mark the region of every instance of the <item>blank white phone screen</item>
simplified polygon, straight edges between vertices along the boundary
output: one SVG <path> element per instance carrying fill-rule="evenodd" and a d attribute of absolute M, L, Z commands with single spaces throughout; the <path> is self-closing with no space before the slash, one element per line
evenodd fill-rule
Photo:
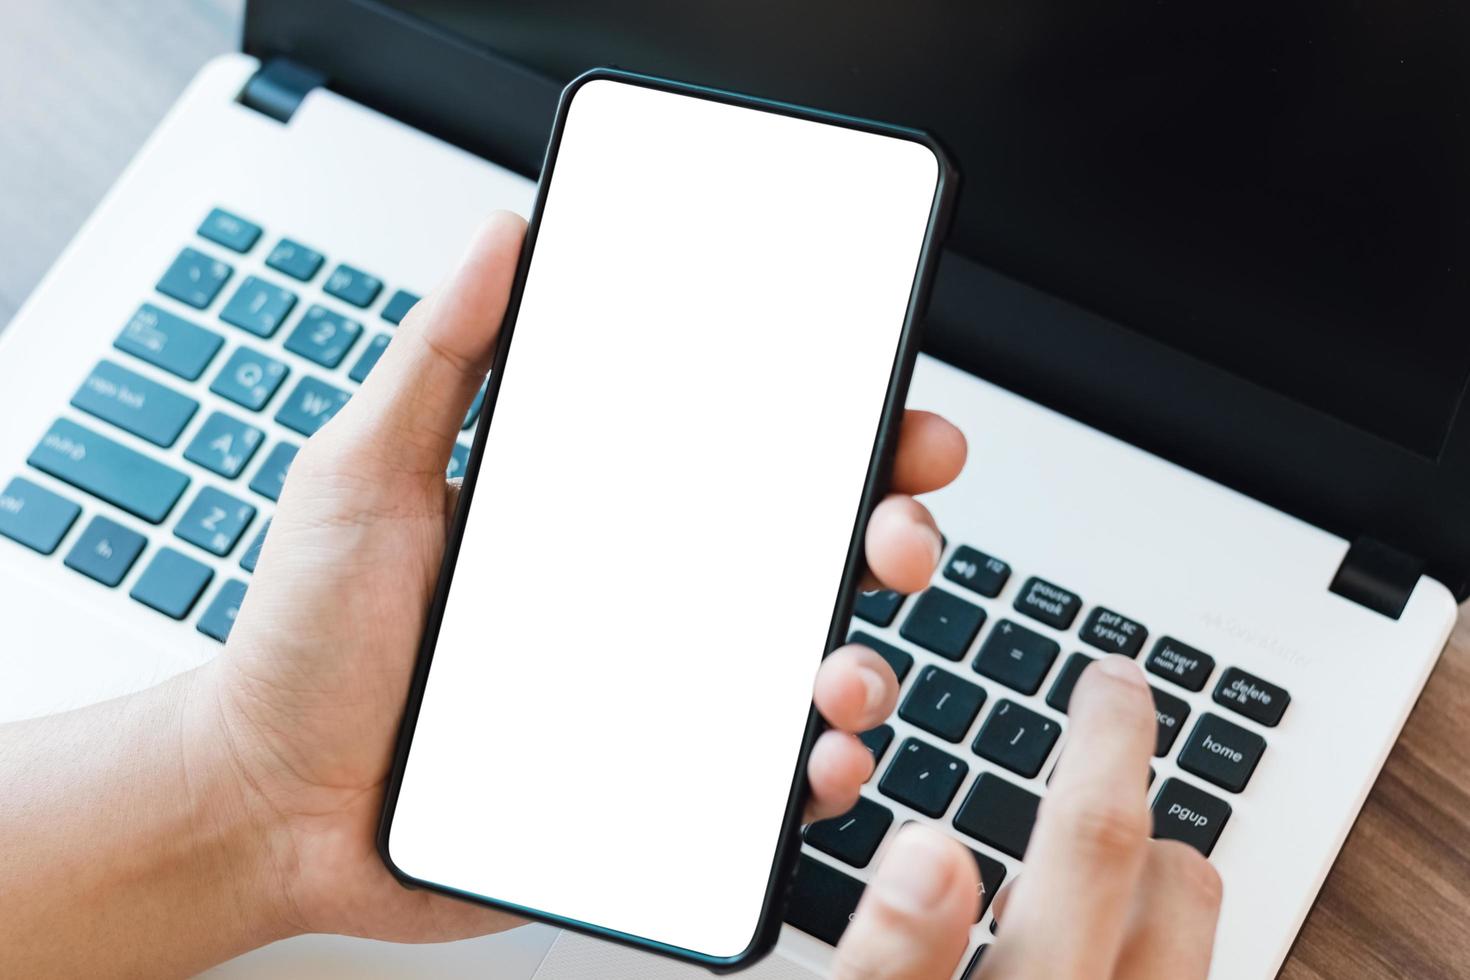
<path fill-rule="evenodd" d="M 425 881 L 714 957 L 739 955 L 755 935 L 807 718 L 941 171 L 934 153 L 921 143 L 601 78 L 582 84 L 569 106 L 514 331 L 390 833 L 389 856 L 404 873 Z"/>

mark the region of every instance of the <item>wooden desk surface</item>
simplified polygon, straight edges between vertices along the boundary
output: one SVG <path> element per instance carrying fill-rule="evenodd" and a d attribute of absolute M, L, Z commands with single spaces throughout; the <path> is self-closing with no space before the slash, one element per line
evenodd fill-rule
<path fill-rule="evenodd" d="M 56 4 L 7 4 L 0 38 L 0 220 L 0 323 L 6 323 L 197 69 L 214 54 L 237 47 L 242 0 L 73 0 Z M 1281 976 L 1298 980 L 1313 978 L 1457 977 L 1470 975 L 1470 624 L 1462 619 L 1305 925 Z"/>

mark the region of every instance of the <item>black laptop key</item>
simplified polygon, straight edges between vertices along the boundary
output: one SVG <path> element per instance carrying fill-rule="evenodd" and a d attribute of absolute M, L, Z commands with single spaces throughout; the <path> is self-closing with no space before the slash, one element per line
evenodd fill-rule
<path fill-rule="evenodd" d="M 1209 856 L 1232 812 L 1229 804 L 1179 779 L 1166 779 L 1152 805 L 1153 833 L 1154 838 L 1178 840 L 1194 847 L 1205 856 Z"/>
<path fill-rule="evenodd" d="M 981 646 L 973 665 L 976 671 L 1023 693 L 1031 694 L 1036 692 L 1060 651 L 1060 646 L 1054 641 L 1009 620 L 1001 620 L 991 631 Z"/>
<path fill-rule="evenodd" d="M 975 920 L 979 922 L 989 908 L 992 901 L 1003 885 L 1007 872 L 1003 863 L 971 848 L 971 853 L 976 863 L 979 874 L 979 910 Z"/>
<path fill-rule="evenodd" d="M 1214 668 L 1215 662 L 1210 655 L 1168 636 L 1164 636 L 1157 641 L 1145 662 L 1147 669 L 1158 676 L 1168 679 L 1191 691 L 1201 691 Z"/>
<path fill-rule="evenodd" d="M 176 620 L 185 619 L 213 576 L 212 570 L 206 565 L 165 546 L 157 552 L 130 592 L 132 598 Z"/>
<path fill-rule="evenodd" d="M 786 907 L 785 922 L 833 946 L 837 944 L 848 925 L 862 895 L 864 886 L 862 882 L 808 855 L 801 855 Z"/>
<path fill-rule="evenodd" d="M 220 312 L 220 318 L 225 322 L 263 338 L 268 338 L 274 335 L 295 305 L 297 298 L 295 294 L 288 290 L 254 276 L 247 276 Z"/>
<path fill-rule="evenodd" d="M 1046 703 L 1054 709 L 1063 713 L 1068 712 L 1073 691 L 1082 673 L 1095 659 L 1081 653 L 1073 653 L 1069 657 L 1058 674 L 1046 696 Z"/>
<path fill-rule="evenodd" d="M 1080 636 L 1083 642 L 1102 650 L 1131 657 L 1137 656 L 1147 636 L 1147 630 L 1139 623 L 1111 610 L 1099 606 L 1092 610 L 1080 630 Z"/>
<path fill-rule="evenodd" d="M 239 475 L 265 440 L 264 431 L 221 412 L 213 412 L 201 425 L 185 450 L 183 458 L 231 480 Z"/>
<path fill-rule="evenodd" d="M 859 592 L 854 604 L 854 614 L 880 627 L 886 627 L 892 622 L 903 600 L 903 596 L 892 590 L 881 589 Z"/>
<path fill-rule="evenodd" d="M 892 822 L 894 817 L 889 809 L 861 796 L 856 805 L 846 813 L 838 817 L 815 822 L 808 826 L 805 833 L 806 842 L 825 853 L 857 868 L 867 867 Z"/>
<path fill-rule="evenodd" d="M 282 361 L 243 346 L 235 349 L 210 386 L 210 391 L 250 410 L 259 411 L 268 403 L 289 373 L 289 369 Z"/>
<path fill-rule="evenodd" d="M 380 333 L 373 336 L 350 370 L 348 379 L 360 383 L 365 381 L 368 375 L 375 366 L 390 342 L 390 337 L 386 334 Z"/>
<path fill-rule="evenodd" d="M 1035 823 L 1040 797 L 990 773 L 981 773 L 957 812 L 953 822 L 957 829 L 1013 857 L 1020 858 L 1024 855 Z"/>
<path fill-rule="evenodd" d="M 979 686 L 936 667 L 926 667 L 921 669 L 917 679 L 899 708 L 899 717 L 950 742 L 959 742 L 965 735 L 978 713 L 986 697 L 985 691 Z"/>
<path fill-rule="evenodd" d="M 247 584 L 235 578 L 225 582 L 208 605 L 196 625 L 198 631 L 222 643 L 226 642 L 244 599 L 247 589 Z"/>
<path fill-rule="evenodd" d="M 200 490 L 175 527 L 175 535 L 217 556 L 225 556 L 232 550 L 256 514 L 256 508 L 214 487 L 205 487 Z"/>
<path fill-rule="evenodd" d="M 375 277 L 356 268 L 340 263 L 328 279 L 323 287 L 324 292 L 357 307 L 367 307 L 374 301 L 382 287 L 382 282 Z"/>
<path fill-rule="evenodd" d="M 289 468 L 299 450 L 298 446 L 281 441 L 271 451 L 249 484 L 250 489 L 272 501 L 279 500 Z"/>
<path fill-rule="evenodd" d="M 92 519 L 66 557 L 63 564 L 106 586 L 114 587 L 120 583 L 145 547 L 146 541 L 144 536 L 101 515 L 97 515 Z"/>
<path fill-rule="evenodd" d="M 991 712 L 974 741 L 973 750 L 982 757 L 998 764 L 1023 777 L 1030 778 L 1037 776 L 1060 735 L 1060 724 L 1011 700 L 1002 700 Z"/>
<path fill-rule="evenodd" d="M 962 545 L 954 551 L 944 568 L 944 578 L 986 597 L 998 596 L 1010 576 L 1011 570 L 1007 563 L 971 547 Z"/>
<path fill-rule="evenodd" d="M 239 563 L 240 567 L 248 572 L 254 572 L 270 526 L 270 519 L 267 519 L 255 535 L 250 544 L 243 553 Z"/>
<path fill-rule="evenodd" d="M 1190 707 L 1184 700 L 1151 685 L 1156 721 L 1156 743 L 1154 755 L 1162 758 L 1170 752 L 1190 713 Z"/>
<path fill-rule="evenodd" d="M 246 253 L 254 246 L 261 234 L 260 226 L 222 209 L 216 208 L 209 212 L 197 230 L 197 234 L 202 237 L 239 253 Z"/>
<path fill-rule="evenodd" d="M 57 419 L 28 457 L 28 464 L 153 524 L 161 523 L 189 485 L 189 476 L 67 419 Z"/>
<path fill-rule="evenodd" d="M 968 771 L 968 765 L 961 760 L 916 739 L 909 738 L 902 743 L 879 784 L 880 792 L 930 817 L 940 817 L 947 809 Z"/>
<path fill-rule="evenodd" d="M 145 303 L 135 312 L 114 342 L 114 347 L 186 380 L 197 380 L 223 344 L 223 338 L 218 334 L 166 312 L 151 304 Z"/>
<path fill-rule="evenodd" d="M 1013 605 L 1016 610 L 1056 629 L 1065 630 L 1070 627 L 1082 605 L 1081 600 L 1076 594 L 1037 577 L 1031 577 L 1023 585 Z"/>
<path fill-rule="evenodd" d="M 1290 695 L 1285 689 L 1237 668 L 1229 668 L 1222 675 L 1213 694 L 1214 701 L 1260 724 L 1274 728 L 1279 722 L 1290 701 Z"/>
<path fill-rule="evenodd" d="M 324 258 L 321 253 L 293 240 L 283 238 L 271 251 L 266 260 L 266 265 L 295 279 L 305 282 L 311 280 L 321 268 Z"/>
<path fill-rule="evenodd" d="M 385 303 L 380 313 L 382 319 L 394 325 L 400 324 L 409 311 L 419 302 L 420 296 L 401 289 L 395 292 Z"/>
<path fill-rule="evenodd" d="M 314 377 L 308 376 L 301 378 L 276 413 L 275 421 L 307 437 L 312 435 L 332 418 L 349 400 L 350 394 Z"/>
<path fill-rule="evenodd" d="M 172 445 L 199 408 L 195 400 L 110 361 L 102 360 L 93 368 L 71 399 L 72 406 L 165 449 Z"/>
<path fill-rule="evenodd" d="M 862 631 L 853 631 L 849 637 L 849 642 L 865 646 L 875 651 L 890 665 L 900 683 L 905 679 L 913 663 L 913 656 L 891 644 Z"/>
<path fill-rule="evenodd" d="M 1239 793 L 1245 788 L 1267 746 L 1264 738 L 1223 718 L 1207 713 L 1200 717 L 1179 755 L 1178 763 L 1181 768 L 1232 792 Z"/>
<path fill-rule="evenodd" d="M 873 756 L 875 767 L 881 762 L 894 736 L 893 728 L 889 725 L 883 724 L 859 734 L 858 738 Z"/>
<path fill-rule="evenodd" d="M 156 285 L 159 292 L 198 309 L 208 308 L 233 273 L 231 266 L 194 249 L 185 247 L 177 256 Z"/>
<path fill-rule="evenodd" d="M 985 621 L 985 612 L 980 608 L 944 590 L 931 588 L 919 595 L 899 632 L 902 637 L 951 660 L 960 660 Z"/>
<path fill-rule="evenodd" d="M 313 303 L 284 342 L 285 349 L 327 368 L 336 368 L 364 330 L 361 323 Z"/>
<path fill-rule="evenodd" d="M 13 477 L 0 495 L 0 533 L 44 555 L 49 555 L 54 551 L 79 516 L 81 509 L 77 504 L 23 477 Z"/>

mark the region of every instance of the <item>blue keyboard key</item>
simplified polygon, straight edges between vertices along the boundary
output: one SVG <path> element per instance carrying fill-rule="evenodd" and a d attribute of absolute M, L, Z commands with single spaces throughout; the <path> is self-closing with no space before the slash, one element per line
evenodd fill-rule
<path fill-rule="evenodd" d="M 267 519 L 250 544 L 243 553 L 239 563 L 241 568 L 250 573 L 255 571 L 260 555 L 271 521 Z"/>
<path fill-rule="evenodd" d="M 71 400 L 72 406 L 162 447 L 171 447 L 199 407 L 196 401 L 109 361 L 103 360 L 93 369 Z"/>
<path fill-rule="evenodd" d="M 289 373 L 289 368 L 282 362 L 252 349 L 241 347 L 235 350 L 210 386 L 210 391 L 246 408 L 258 411 L 266 405 Z"/>
<path fill-rule="evenodd" d="M 109 587 L 116 587 L 125 576 L 145 546 L 144 536 L 99 514 L 92 519 L 64 560 L 65 565 Z"/>
<path fill-rule="evenodd" d="M 216 207 L 206 217 L 197 230 L 200 236 L 239 253 L 249 252 L 261 235 L 261 228 L 255 224 Z"/>
<path fill-rule="evenodd" d="M 366 307 L 372 303 L 382 288 L 382 282 L 375 277 L 353 267 L 340 263 L 328 279 L 323 288 L 326 293 L 358 307 Z"/>
<path fill-rule="evenodd" d="M 270 253 L 266 260 L 267 266 L 303 282 L 311 280 L 321 268 L 325 258 L 321 253 L 292 240 L 283 238 Z"/>
<path fill-rule="evenodd" d="M 199 309 L 207 308 L 213 301 L 233 271 L 231 266 L 194 249 L 185 247 L 179 254 L 155 286 L 158 291 L 179 301 Z"/>
<path fill-rule="evenodd" d="M 20 476 L 11 479 L 0 498 L 0 533 L 47 556 L 52 553 L 80 514 L 80 506 Z"/>
<path fill-rule="evenodd" d="M 469 430 L 476 422 L 480 413 L 486 393 L 488 382 L 488 378 L 480 387 L 462 423 L 462 430 Z"/>
<path fill-rule="evenodd" d="M 213 487 L 205 487 L 200 490 L 175 527 L 174 532 L 176 536 L 218 556 L 227 555 L 234 547 L 256 514 L 256 508 Z"/>
<path fill-rule="evenodd" d="M 457 442 L 453 446 L 450 460 L 446 472 L 446 477 L 451 479 L 463 477 L 469 454 L 469 448 Z"/>
<path fill-rule="evenodd" d="M 254 276 L 247 276 L 220 312 L 220 319 L 263 338 L 268 338 L 274 334 L 296 303 L 296 295 L 290 291 Z"/>
<path fill-rule="evenodd" d="M 226 641 L 245 596 L 247 587 L 245 583 L 236 579 L 225 581 L 202 615 L 196 627 L 200 632 L 222 643 Z"/>
<path fill-rule="evenodd" d="M 145 303 L 132 317 L 114 342 L 115 347 L 157 367 L 187 380 L 197 380 L 223 344 L 223 340 L 218 334 Z"/>
<path fill-rule="evenodd" d="M 349 372 L 349 377 L 352 381 L 360 383 L 364 381 L 375 365 L 388 345 L 390 338 L 387 334 L 377 334 L 371 338 L 370 342 Z"/>
<path fill-rule="evenodd" d="M 311 436 L 335 415 L 346 403 L 350 397 L 348 393 L 312 377 L 302 377 L 275 416 L 276 421 L 307 437 Z"/>
<path fill-rule="evenodd" d="M 250 489 L 273 501 L 279 499 L 289 468 L 299 450 L 297 446 L 283 442 L 275 446 L 249 484 Z"/>
<path fill-rule="evenodd" d="M 400 324 L 409 311 L 420 300 L 419 296 L 401 289 L 393 294 L 385 304 L 380 314 L 383 320 L 395 325 Z"/>
<path fill-rule="evenodd" d="M 166 546 L 157 552 L 129 593 L 132 598 L 176 620 L 181 620 L 188 614 L 214 575 L 212 570 L 206 565 Z"/>
<path fill-rule="evenodd" d="M 327 368 L 337 367 L 363 330 L 362 324 L 318 305 L 314 305 L 309 308 L 285 342 L 285 348 Z"/>
<path fill-rule="evenodd" d="M 206 419 L 184 452 L 185 459 L 204 467 L 222 476 L 232 479 L 240 474 L 264 440 L 264 431 L 220 412 L 214 412 Z"/>
<path fill-rule="evenodd" d="M 182 495 L 191 480 L 185 474 L 66 419 L 57 419 L 27 459 L 30 465 L 153 524 L 161 523 Z"/>

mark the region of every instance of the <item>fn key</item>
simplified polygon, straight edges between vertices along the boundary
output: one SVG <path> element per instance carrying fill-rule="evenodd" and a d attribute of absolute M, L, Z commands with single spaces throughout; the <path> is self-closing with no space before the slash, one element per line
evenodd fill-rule
<path fill-rule="evenodd" d="M 807 855 L 802 855 L 789 896 L 785 918 L 789 924 L 833 946 L 837 944 L 855 911 L 864 887 L 861 882 Z"/>

